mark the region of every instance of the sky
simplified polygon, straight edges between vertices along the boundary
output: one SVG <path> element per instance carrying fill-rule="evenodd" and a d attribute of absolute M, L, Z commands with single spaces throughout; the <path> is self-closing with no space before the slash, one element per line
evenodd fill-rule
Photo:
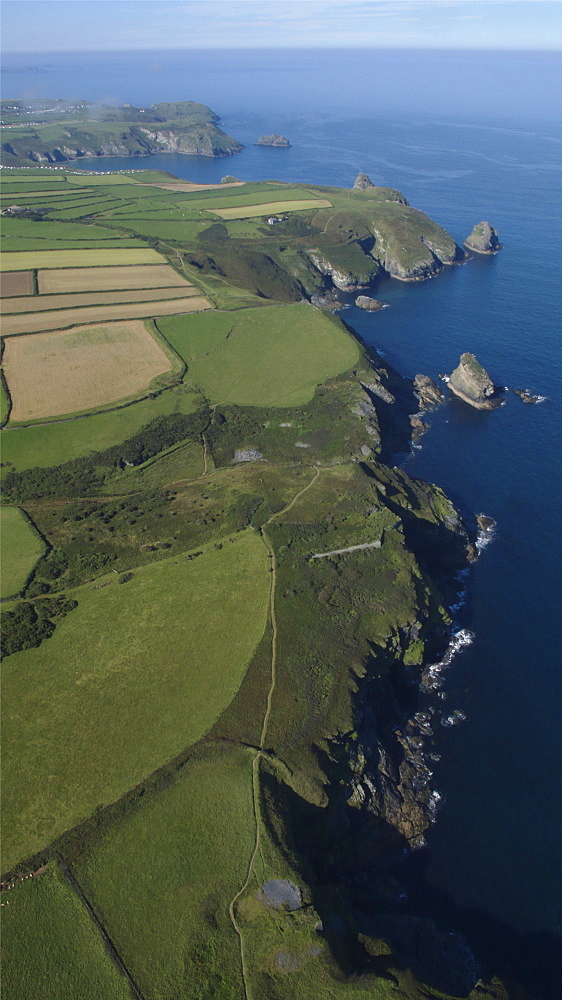
<path fill-rule="evenodd" d="M 2 0 L 2 51 L 7 54 L 21 52 L 37 53 L 91 51 L 125 51 L 232 48 L 376 48 L 558 50 L 562 47 L 562 0 Z"/>

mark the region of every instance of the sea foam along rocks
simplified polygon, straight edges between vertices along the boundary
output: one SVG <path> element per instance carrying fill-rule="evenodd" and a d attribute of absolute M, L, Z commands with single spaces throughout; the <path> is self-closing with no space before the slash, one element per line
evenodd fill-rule
<path fill-rule="evenodd" d="M 490 255 L 498 252 L 501 248 L 497 231 L 486 221 L 482 221 L 475 226 L 470 234 L 465 241 L 465 246 L 477 253 Z"/>
<path fill-rule="evenodd" d="M 477 360 L 474 354 L 468 353 L 463 353 L 460 358 L 460 362 L 449 378 L 448 386 L 457 396 L 477 409 L 484 409 L 488 410 L 496 408 L 501 403 L 497 398 L 497 391 L 489 375 Z"/>

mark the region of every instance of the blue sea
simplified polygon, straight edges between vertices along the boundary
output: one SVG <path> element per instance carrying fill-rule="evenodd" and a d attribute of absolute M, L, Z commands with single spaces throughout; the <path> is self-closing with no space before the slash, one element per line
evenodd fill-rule
<path fill-rule="evenodd" d="M 474 352 L 496 383 L 509 387 L 500 410 L 479 413 L 453 397 L 430 417 L 430 429 L 403 464 L 410 474 L 441 484 L 471 523 L 479 512 L 495 518 L 498 528 L 464 583 L 468 592 L 457 622 L 475 637 L 455 658 L 443 678 L 447 710 L 461 709 L 467 721 L 438 733 L 441 761 L 435 765 L 434 785 L 443 797 L 437 819 L 412 867 L 412 891 L 452 926 L 460 926 L 490 959 L 556 997 L 553 974 L 542 983 L 542 958 L 555 955 L 562 911 L 561 853 L 562 675 L 560 651 L 560 497 L 561 359 L 560 202 L 559 59 L 550 53 L 305 52 L 291 53 L 167 53 L 81 56 L 13 57 L 5 62 L 4 96 L 69 96 L 147 104 L 161 100 L 197 99 L 221 114 L 221 127 L 247 145 L 241 155 L 221 160 L 177 156 L 85 161 L 85 169 L 160 167 L 193 181 L 216 181 L 229 172 L 244 180 L 281 179 L 351 187 L 359 170 L 366 172 L 374 183 L 399 188 L 410 202 L 446 227 L 461 244 L 476 223 L 486 218 L 499 232 L 503 249 L 494 257 L 476 257 L 421 285 L 382 280 L 373 292 L 391 307 L 373 315 L 357 309 L 349 296 L 342 317 L 404 375 L 451 373 L 463 351 Z M 262 133 L 287 135 L 290 150 L 253 146 Z M 536 405 L 525 405 L 512 390 L 525 387 L 546 399 Z"/>

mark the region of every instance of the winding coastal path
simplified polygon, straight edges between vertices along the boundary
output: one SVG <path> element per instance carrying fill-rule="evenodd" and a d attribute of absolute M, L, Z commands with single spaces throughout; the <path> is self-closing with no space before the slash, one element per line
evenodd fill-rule
<path fill-rule="evenodd" d="M 266 528 L 274 521 L 289 511 L 302 495 L 312 487 L 318 478 L 321 470 L 317 467 L 310 482 L 297 493 L 286 507 L 271 516 L 261 527 L 260 534 L 267 548 L 271 562 L 271 572 L 269 606 L 269 612 L 272 630 L 270 683 L 262 725 L 259 747 L 252 761 L 252 793 L 255 828 L 255 841 L 244 883 L 233 898 L 229 905 L 229 916 L 235 931 L 239 939 L 242 977 L 244 989 L 245 1000 L 252 1000 L 245 955 L 243 934 L 236 920 L 235 909 L 237 902 L 246 891 L 249 885 L 260 844 L 259 795 L 259 762 L 264 753 L 265 743 L 276 682 L 277 646 L 277 623 L 275 609 L 275 599 L 277 576 L 277 568 L 273 546 L 267 535 Z"/>

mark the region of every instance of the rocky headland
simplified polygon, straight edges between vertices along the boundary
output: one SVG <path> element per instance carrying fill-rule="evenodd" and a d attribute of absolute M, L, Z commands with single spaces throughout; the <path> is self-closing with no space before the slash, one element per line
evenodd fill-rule
<path fill-rule="evenodd" d="M 498 252 L 501 248 L 497 231 L 486 221 L 482 221 L 475 226 L 470 234 L 464 242 L 465 246 L 469 249 L 477 253 L 490 255 Z"/>
<path fill-rule="evenodd" d="M 37 103 L 11 102 L 20 105 L 22 128 L 11 125 L 1 149 L 2 163 L 7 166 L 21 166 L 35 164 L 54 164 L 97 156 L 147 156 L 158 153 L 176 153 L 214 157 L 223 157 L 239 152 L 244 148 L 240 142 L 224 133 L 217 125 L 218 116 L 207 106 L 188 101 L 156 104 L 146 108 L 101 106 L 82 101 L 78 103 L 47 102 L 55 107 L 37 107 Z M 28 121 L 31 113 L 34 119 L 31 128 Z"/>
<path fill-rule="evenodd" d="M 487 372 L 478 361 L 473 353 L 465 353 L 461 355 L 459 364 L 450 377 L 447 384 L 451 391 L 465 402 L 478 409 L 485 410 L 495 409 L 500 403 L 497 395 L 498 391 Z"/>

